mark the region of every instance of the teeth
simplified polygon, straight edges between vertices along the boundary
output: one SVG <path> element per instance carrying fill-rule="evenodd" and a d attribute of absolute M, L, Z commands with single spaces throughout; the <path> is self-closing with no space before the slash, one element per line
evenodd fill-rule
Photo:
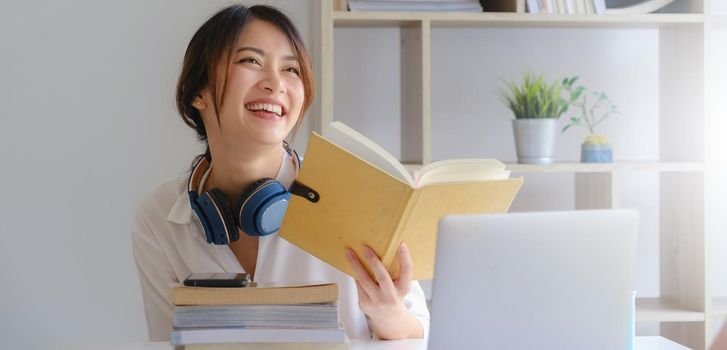
<path fill-rule="evenodd" d="M 270 112 L 272 112 L 280 116 L 282 115 L 282 107 L 279 105 L 270 104 L 266 103 L 260 104 L 262 103 L 252 103 L 247 105 L 246 104 L 246 108 L 253 111 L 264 110 Z"/>

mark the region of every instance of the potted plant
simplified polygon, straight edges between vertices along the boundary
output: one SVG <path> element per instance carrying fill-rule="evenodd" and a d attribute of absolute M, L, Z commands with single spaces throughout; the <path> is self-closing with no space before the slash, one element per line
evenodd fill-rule
<path fill-rule="evenodd" d="M 573 90 L 567 100 L 562 97 L 564 91 L 562 82 L 558 81 L 551 84 L 547 83 L 542 74 L 538 77 L 529 72 L 524 75 L 522 84 L 518 85 L 512 82 L 507 82 L 507 89 L 500 91 L 503 101 L 514 114 L 513 127 L 518 163 L 543 164 L 551 164 L 554 160 L 555 147 L 559 130 L 558 119 L 567 110 L 570 103 L 579 97 L 580 92 Z"/>
<path fill-rule="evenodd" d="M 596 127 L 611 115 L 620 113 L 605 92 L 594 91 L 591 95 L 592 99 L 588 99 L 589 94 L 581 94 L 587 90 L 582 85 L 574 89 L 574 84 L 579 77 L 569 78 L 564 79 L 562 84 L 564 89 L 572 93 L 577 92 L 580 97 L 570 103 L 577 115 L 570 118 L 570 122 L 561 130 L 564 132 L 574 126 L 581 126 L 588 129 L 589 134 L 581 146 L 581 162 L 612 162 L 613 158 L 613 154 L 612 149 L 605 136 L 596 133 Z"/>

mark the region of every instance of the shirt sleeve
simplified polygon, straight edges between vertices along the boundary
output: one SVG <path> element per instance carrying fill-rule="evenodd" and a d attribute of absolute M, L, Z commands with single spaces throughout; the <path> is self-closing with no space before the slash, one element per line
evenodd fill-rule
<path fill-rule="evenodd" d="M 170 284 L 177 282 L 177 278 L 165 254 L 150 227 L 142 209 L 138 209 L 131 230 L 134 259 L 136 264 L 141 286 L 149 337 L 149 341 L 168 341 L 170 337 L 173 306 L 168 297 L 167 290 Z"/>
<path fill-rule="evenodd" d="M 427 306 L 425 294 L 418 281 L 413 281 L 411 284 L 411 291 L 405 296 L 403 301 L 408 311 L 420 321 L 423 329 L 423 339 L 428 339 L 430 322 L 430 314 Z"/>

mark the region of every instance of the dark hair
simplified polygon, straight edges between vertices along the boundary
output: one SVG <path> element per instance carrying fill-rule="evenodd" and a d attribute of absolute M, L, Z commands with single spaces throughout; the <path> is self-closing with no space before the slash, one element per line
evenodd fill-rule
<path fill-rule="evenodd" d="M 241 5 L 231 5 L 220 10 L 206 21 L 193 36 L 187 48 L 176 90 L 176 106 L 184 122 L 196 131 L 200 141 L 207 143 L 207 134 L 199 111 L 192 106 L 192 101 L 208 86 L 213 98 L 214 111 L 219 111 L 224 99 L 227 82 L 227 72 L 225 68 L 221 85 L 217 81 L 217 69 L 220 64 L 228 64 L 232 56 L 235 44 L 243 28 L 254 18 L 266 21 L 277 27 L 287 38 L 300 65 L 300 75 L 304 89 L 304 99 L 300 114 L 293 131 L 294 136 L 313 99 L 314 87 L 311 61 L 300 35 L 290 19 L 279 10 L 271 6 L 259 5 L 248 7 Z M 209 145 L 204 155 L 210 160 Z"/>

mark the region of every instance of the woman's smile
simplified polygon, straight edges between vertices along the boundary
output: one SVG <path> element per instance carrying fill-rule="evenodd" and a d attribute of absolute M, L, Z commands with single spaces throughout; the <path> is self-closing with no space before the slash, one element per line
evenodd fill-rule
<path fill-rule="evenodd" d="M 286 108 L 283 105 L 271 100 L 258 100 L 245 104 L 245 108 L 249 111 L 255 116 L 263 119 L 276 121 L 284 118 L 287 112 Z"/>

